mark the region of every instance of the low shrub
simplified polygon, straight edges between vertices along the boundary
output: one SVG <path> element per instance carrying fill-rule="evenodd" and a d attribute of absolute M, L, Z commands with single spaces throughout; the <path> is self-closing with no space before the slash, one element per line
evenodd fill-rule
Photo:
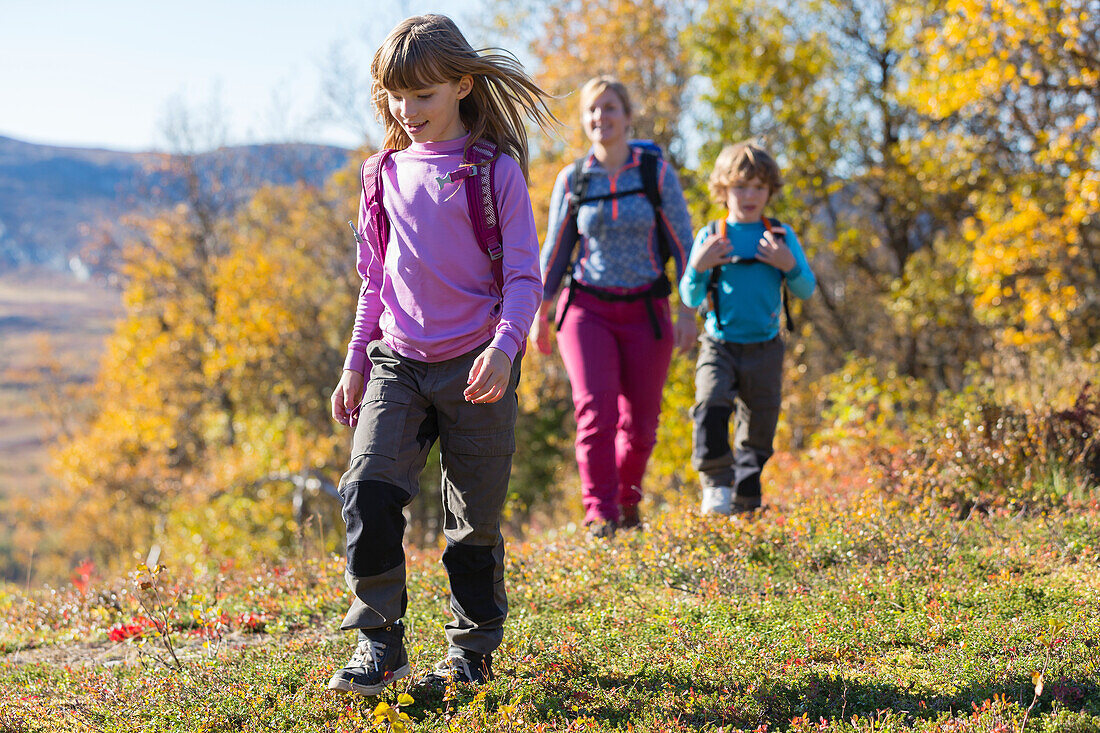
<path fill-rule="evenodd" d="M 1091 383 L 1083 384 L 1072 407 L 1060 410 L 1013 406 L 996 402 L 987 395 L 975 401 L 964 400 L 942 411 L 925 426 L 919 429 L 911 446 L 877 450 L 875 462 L 881 484 L 887 492 L 917 503 L 929 500 L 954 508 L 962 517 L 976 509 L 1042 510 L 1074 501 L 1084 501 L 1100 483 L 1100 394 Z"/>

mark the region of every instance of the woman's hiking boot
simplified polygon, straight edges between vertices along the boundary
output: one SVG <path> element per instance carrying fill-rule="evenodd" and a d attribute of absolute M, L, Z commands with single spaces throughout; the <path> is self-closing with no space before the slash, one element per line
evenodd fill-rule
<path fill-rule="evenodd" d="M 399 621 L 386 627 L 359 630 L 357 647 L 351 658 L 344 667 L 336 671 L 330 680 L 328 689 L 351 692 L 366 696 L 379 695 L 387 685 L 408 675 L 410 667 L 403 643 L 404 626 Z"/>
<path fill-rule="evenodd" d="M 586 534 L 589 539 L 607 539 L 614 535 L 617 528 L 617 522 L 611 520 L 599 519 L 595 519 L 586 522 Z"/>
<path fill-rule="evenodd" d="M 619 526 L 622 529 L 634 529 L 641 526 L 641 521 L 639 509 L 637 504 L 622 505 L 622 517 Z"/>

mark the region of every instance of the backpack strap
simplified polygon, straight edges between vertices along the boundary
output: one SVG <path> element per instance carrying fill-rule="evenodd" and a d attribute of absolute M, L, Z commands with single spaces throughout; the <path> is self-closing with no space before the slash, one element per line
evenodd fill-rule
<path fill-rule="evenodd" d="M 662 158 L 657 154 L 644 149 L 631 148 L 639 153 L 639 166 L 643 189 L 624 190 L 592 197 L 587 196 L 589 177 L 584 168 L 587 157 L 578 158 L 574 163 L 570 178 L 569 215 L 575 222 L 581 204 L 593 201 L 618 198 L 643 192 L 654 211 L 658 242 L 659 260 L 663 265 L 671 256 L 671 247 L 662 214 L 662 201 L 659 182 L 659 168 Z"/>
<path fill-rule="evenodd" d="M 663 267 L 671 256 L 671 249 L 662 214 L 662 202 L 658 178 L 660 158 L 654 153 L 642 150 L 640 154 L 640 171 L 644 192 L 654 211 L 656 232 L 658 240 L 659 260 Z"/>
<path fill-rule="evenodd" d="M 580 206 L 586 198 L 589 182 L 589 175 L 585 172 L 584 167 L 588 156 L 582 156 L 574 161 L 568 180 L 570 193 L 568 199 L 568 219 L 578 231 L 579 241 L 579 229 L 577 225 L 577 218 Z M 555 324 L 556 330 L 560 331 L 566 315 L 576 295 L 576 289 L 572 274 L 576 264 L 577 257 L 576 248 L 578 243 L 574 242 L 564 276 L 565 282 L 566 300 L 556 314 Z"/>
<path fill-rule="evenodd" d="M 381 175 L 385 165 L 395 151 L 391 149 L 383 149 L 371 155 L 363 164 L 361 168 L 361 177 L 368 220 L 376 234 L 376 240 L 373 244 L 379 261 L 384 263 L 389 234 L 389 223 L 383 203 Z"/>
<path fill-rule="evenodd" d="M 716 327 L 720 332 L 724 327 L 719 306 L 720 289 L 719 284 L 721 269 L 727 265 L 720 265 L 711 269 L 707 287 L 707 295 L 710 309 L 714 312 Z M 793 320 L 790 312 L 788 287 L 784 276 L 782 283 L 781 292 L 781 298 L 786 329 L 789 333 L 793 331 Z M 767 232 L 771 232 L 773 236 L 786 242 L 786 230 L 782 223 L 777 220 L 761 216 L 761 220 Z M 725 220 L 708 223 L 707 233 L 711 235 L 718 233 L 720 227 L 728 226 Z M 745 258 L 735 257 L 730 264 L 747 264 L 760 261 L 753 257 Z"/>
<path fill-rule="evenodd" d="M 589 176 L 583 169 L 588 156 L 582 156 L 574 161 L 572 170 L 569 176 L 570 191 L 569 198 L 569 216 L 575 223 L 581 203 L 585 200 L 589 183 Z"/>
<path fill-rule="evenodd" d="M 496 146 L 490 142 L 481 140 L 471 147 L 468 153 L 470 165 L 459 175 L 452 173 L 448 180 L 462 180 L 465 189 L 469 214 L 476 238 L 482 250 L 489 257 L 498 297 L 503 298 L 503 253 L 502 238 L 494 191 L 495 160 L 499 157 Z M 382 170 L 395 151 L 387 149 L 376 152 L 365 161 L 360 170 L 368 221 L 378 236 L 372 244 L 380 261 L 384 263 L 390 227 L 383 203 Z"/>
<path fill-rule="evenodd" d="M 720 333 L 724 326 L 721 319 L 719 282 L 723 265 L 719 265 L 711 268 L 707 286 L 707 297 L 710 309 L 714 314 L 717 329 Z M 720 230 L 725 232 L 726 220 L 716 220 L 707 225 L 707 236 L 716 235 Z"/>
<path fill-rule="evenodd" d="M 789 305 L 790 298 L 785 275 L 782 280 L 781 297 L 786 329 L 788 333 L 793 333 L 794 324 Z M 761 216 L 761 219 L 766 231 L 769 231 L 775 237 L 786 243 L 786 229 L 780 221 Z"/>
<path fill-rule="evenodd" d="M 489 258 L 497 291 L 498 297 L 503 299 L 503 255 L 502 236 L 494 192 L 495 162 L 500 155 L 494 143 L 481 139 L 468 149 L 467 156 L 473 168 L 472 174 L 466 177 L 464 183 L 468 208 L 475 235 L 481 248 Z"/>
<path fill-rule="evenodd" d="M 658 242 L 659 260 L 663 267 L 672 254 L 662 214 L 658 174 L 661 159 L 658 154 L 639 149 L 640 161 L 639 165 L 643 188 L 617 192 L 589 198 L 587 192 L 590 178 L 584 168 L 588 156 L 575 159 L 569 178 L 570 189 L 568 215 L 576 227 L 578 212 L 581 204 L 590 201 L 616 198 L 643 192 L 653 209 Z M 654 297 L 667 297 L 671 292 L 671 284 L 663 270 L 660 275 L 643 295 L 656 338 L 663 338 L 653 302 Z M 575 258 L 571 258 L 570 264 L 566 270 L 566 284 L 567 294 L 565 302 L 557 315 L 556 328 L 560 330 L 566 314 L 574 299 L 578 285 L 572 280 L 572 272 L 575 266 Z"/>

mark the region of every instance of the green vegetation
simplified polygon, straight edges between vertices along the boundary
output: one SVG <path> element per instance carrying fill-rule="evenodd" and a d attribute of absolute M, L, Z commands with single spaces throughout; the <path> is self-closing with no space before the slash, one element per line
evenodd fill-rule
<path fill-rule="evenodd" d="M 652 514 L 647 529 L 596 542 L 571 532 L 511 542 L 509 559 L 510 617 L 504 645 L 494 658 L 498 679 L 483 689 L 459 689 L 448 700 L 422 698 L 404 681 L 381 699 L 365 699 L 325 691 L 328 677 L 350 652 L 351 636 L 336 631 L 347 601 L 338 557 L 305 557 L 276 566 L 232 564 L 199 576 L 172 569 L 142 569 L 114 581 L 80 576 L 72 587 L 26 593 L 10 587 L 1 594 L 0 731 L 67 731 L 408 730 L 412 731 L 747 730 L 1099 731 L 1100 712 L 1100 501 L 1069 498 L 1047 511 L 998 508 L 960 518 L 930 502 L 915 502 L 894 491 L 858 453 L 820 447 L 797 462 L 783 455 L 771 475 L 783 489 L 780 503 L 754 518 L 699 517 L 683 503 Z M 409 647 L 415 670 L 425 671 L 445 650 L 446 582 L 435 550 L 410 551 Z"/>
<path fill-rule="evenodd" d="M 574 120 L 572 92 L 592 73 L 616 73 L 636 93 L 636 135 L 654 138 L 684 163 L 683 109 L 700 111 L 701 164 L 681 171 L 697 223 L 717 214 L 702 192 L 709 158 L 724 141 L 764 135 L 785 167 L 786 191 L 773 207 L 804 239 L 821 288 L 796 314 L 797 332 L 789 338 L 780 451 L 766 471 L 768 511 L 754 518 L 700 518 L 689 454 L 693 355 L 674 359 L 647 488 L 648 528 L 596 543 L 561 525 L 580 516 L 572 480 L 570 398 L 560 359 L 528 353 L 523 366 L 516 466 L 509 506 L 511 616 L 492 685 L 430 700 L 403 682 L 381 701 L 326 693 L 325 681 L 350 652 L 351 635 L 335 632 L 347 602 L 338 553 L 342 528 L 335 503 L 321 493 L 294 494 L 293 481 L 336 479 L 345 464 L 348 438 L 326 415 L 359 289 L 346 227 L 359 185 L 354 167 L 338 173 L 323 187 L 263 188 L 237 208 L 225 206 L 224 184 L 190 171 L 187 201 L 132 224 L 132 239 L 118 247 L 126 313 L 106 345 L 102 372 L 73 413 L 55 457 L 51 490 L 10 504 L 7 577 L 71 582 L 57 588 L 0 587 L 0 731 L 484 731 L 965 731 L 1100 732 L 1100 148 L 1098 23 L 1093 0 L 895 2 L 596 0 L 522 0 L 495 5 L 532 54 L 539 80 L 562 99 L 561 119 Z M 447 586 L 437 559 L 437 483 L 426 477 L 410 530 L 410 653 L 423 671 L 442 654 Z M 542 141 L 531 171 L 532 198 L 541 224 L 553 177 L 582 145 L 572 124 L 560 140 Z"/>

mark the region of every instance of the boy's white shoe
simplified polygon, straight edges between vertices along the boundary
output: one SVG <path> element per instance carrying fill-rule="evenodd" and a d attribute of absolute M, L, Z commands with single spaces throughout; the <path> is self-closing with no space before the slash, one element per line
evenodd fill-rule
<path fill-rule="evenodd" d="M 733 501 L 734 491 L 732 487 L 726 486 L 718 486 L 716 487 L 703 487 L 702 492 L 702 497 L 701 510 L 703 514 L 708 514 L 712 513 L 726 515 L 731 515 L 733 512 Z"/>

